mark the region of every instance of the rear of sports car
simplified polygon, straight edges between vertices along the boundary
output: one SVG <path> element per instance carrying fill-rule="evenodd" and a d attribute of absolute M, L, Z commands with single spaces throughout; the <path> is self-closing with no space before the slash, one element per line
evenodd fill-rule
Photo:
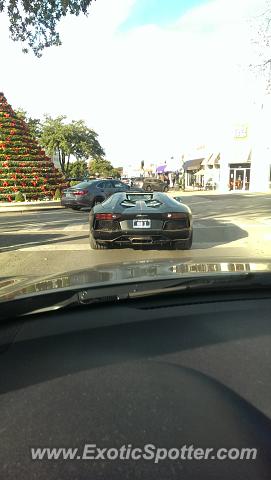
<path fill-rule="evenodd" d="M 90 243 L 92 248 L 103 248 L 115 246 L 145 246 L 149 245 L 158 246 L 169 246 L 181 249 L 189 249 L 192 245 L 192 215 L 190 209 L 186 206 L 168 198 L 165 194 L 115 194 L 115 203 L 111 202 L 102 204 L 91 212 L 90 217 Z"/>

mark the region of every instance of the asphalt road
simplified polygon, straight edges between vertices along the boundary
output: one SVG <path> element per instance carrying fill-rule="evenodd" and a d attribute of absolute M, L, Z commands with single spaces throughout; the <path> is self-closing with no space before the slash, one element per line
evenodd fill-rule
<path fill-rule="evenodd" d="M 202 195 L 184 194 L 183 201 L 191 207 L 194 219 L 194 243 L 191 251 L 184 251 L 153 249 L 118 249 L 99 251 L 90 250 L 88 238 L 88 213 L 62 209 L 27 213 L 0 213 L 0 276 L 39 275 L 47 275 L 89 267 L 101 264 L 126 262 L 142 260 L 176 258 L 181 261 L 201 263 L 216 261 L 225 262 L 232 261 L 253 262 L 260 259 L 271 260 L 271 195 L 242 194 L 210 195 L 203 193 Z"/>

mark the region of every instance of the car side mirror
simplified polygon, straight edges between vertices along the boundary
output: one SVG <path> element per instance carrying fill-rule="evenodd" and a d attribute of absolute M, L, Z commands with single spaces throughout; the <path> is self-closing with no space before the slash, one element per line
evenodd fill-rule
<path fill-rule="evenodd" d="M 180 203 L 182 203 L 182 201 L 181 197 L 177 196 L 179 197 L 173 197 L 174 199 L 175 200 Z"/>

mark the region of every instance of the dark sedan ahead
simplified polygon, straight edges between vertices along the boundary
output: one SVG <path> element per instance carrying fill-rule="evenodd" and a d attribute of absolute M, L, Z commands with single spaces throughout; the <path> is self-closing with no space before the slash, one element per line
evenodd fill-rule
<path fill-rule="evenodd" d="M 76 185 L 65 190 L 61 199 L 61 205 L 71 209 L 92 208 L 96 204 L 102 202 L 113 194 L 118 192 L 137 191 L 143 191 L 139 188 L 135 189 L 124 183 L 120 181 L 116 180 L 103 180 L 93 180 L 80 183 Z"/>

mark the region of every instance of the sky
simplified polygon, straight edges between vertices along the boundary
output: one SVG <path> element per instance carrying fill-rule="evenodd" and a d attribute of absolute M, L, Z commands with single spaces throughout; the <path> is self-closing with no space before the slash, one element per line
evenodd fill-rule
<path fill-rule="evenodd" d="M 117 166 L 129 165 L 138 166 L 143 159 L 146 163 L 162 164 L 171 157 L 180 158 L 183 153 L 207 144 L 209 149 L 216 149 L 225 130 L 233 122 L 247 122 L 262 95 L 263 84 L 247 66 L 252 62 L 257 63 L 257 55 L 251 41 L 259 15 L 264 11 L 265 0 L 113 0 L 96 0 L 90 8 L 89 17 L 68 17 L 60 23 L 59 30 L 64 45 L 47 49 L 40 60 L 32 54 L 22 54 L 20 44 L 12 42 L 9 38 L 7 17 L 0 15 L 0 56 L 1 60 L 0 87 L 14 108 L 21 107 L 28 111 L 31 116 L 40 117 L 45 113 L 54 116 L 64 114 L 70 119 L 84 119 L 99 135 L 100 142 L 105 150 L 107 159 Z"/>
<path fill-rule="evenodd" d="M 155 24 L 161 26 L 165 26 L 169 25 L 194 7 L 207 2 L 208 0 L 138 0 L 133 3 L 128 16 L 120 26 L 121 31 L 126 31 L 132 28 L 150 24 Z"/>

